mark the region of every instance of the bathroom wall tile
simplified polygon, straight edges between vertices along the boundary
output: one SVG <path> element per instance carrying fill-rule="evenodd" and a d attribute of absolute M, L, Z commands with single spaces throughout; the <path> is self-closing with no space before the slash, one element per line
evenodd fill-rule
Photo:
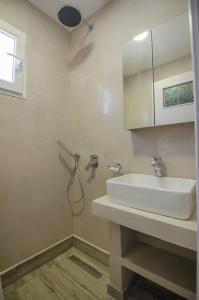
<path fill-rule="evenodd" d="M 26 79 L 27 95 L 26 99 L 21 99 L 0 95 L 0 146 L 1 150 L 0 161 L 1 168 L 0 177 L 0 242 L 1 246 L 0 255 L 0 267 L 1 271 L 37 253 L 72 234 L 72 215 L 66 197 L 66 186 L 69 176 L 68 170 L 64 164 L 65 156 L 56 143 L 59 139 L 67 142 L 70 138 L 68 121 L 71 117 L 68 109 L 69 95 L 69 71 L 68 67 L 69 43 L 69 37 L 66 31 L 44 14 L 31 5 L 25 0 L 0 0 L 0 17 L 4 20 L 25 32 L 27 36 L 27 74 Z"/>
<path fill-rule="evenodd" d="M 83 240 L 82 240 L 75 236 L 73 236 L 73 247 L 95 259 L 103 264 L 107 266 L 109 266 L 109 255 L 107 252 L 103 251 L 100 249 L 90 244 Z"/>
<path fill-rule="evenodd" d="M 17 272 L 16 268 L 13 268 L 13 269 L 7 272 L 3 275 L 1 277 L 1 282 L 3 287 L 7 286 L 12 283 L 16 281 L 17 279 Z"/>
<path fill-rule="evenodd" d="M 9 270 L 2 274 L 1 278 L 3 287 L 5 287 L 15 282 L 22 277 L 28 275 L 25 277 L 23 277 L 29 279 L 30 277 L 31 276 L 26 274 L 28 274 L 37 269 L 43 265 L 51 261 L 55 258 L 64 253 L 68 250 L 73 246 L 73 240 L 72 236 L 68 238 L 53 246 L 48 249 L 47 249 L 33 257 L 21 263 L 12 269 Z"/>
<path fill-rule="evenodd" d="M 20 278 L 27 274 L 31 273 L 32 271 L 49 262 L 55 258 L 68 250 L 72 247 L 72 237 L 69 238 L 65 240 L 53 247 L 40 254 L 34 258 L 24 263 L 17 268 L 17 278 Z"/>
<path fill-rule="evenodd" d="M 173 1 L 155 0 L 150 1 L 114 0 L 109 3 L 88 20 L 96 26 L 88 35 L 86 27 L 82 25 L 72 32 L 70 40 L 70 83 L 71 91 L 70 108 L 71 114 L 75 116 L 71 125 L 72 147 L 81 153 L 80 169 L 86 198 L 84 212 L 78 216 L 74 218 L 74 234 L 104 249 L 108 249 L 108 227 L 106 222 L 92 215 L 92 201 L 98 197 L 106 194 L 105 180 L 111 176 L 106 166 L 120 161 L 124 173 L 131 172 L 153 174 L 151 163 L 153 155 L 161 155 L 166 165 L 169 176 L 195 178 L 194 133 L 194 124 L 188 124 L 131 131 L 124 130 L 123 117 L 123 94 L 121 49 L 123 44 L 137 34 L 164 22 L 173 17 L 184 12 L 188 9 L 186 0 L 177 0 Z M 91 171 L 85 172 L 84 168 L 91 153 L 99 154 L 99 167 L 93 176 Z"/>

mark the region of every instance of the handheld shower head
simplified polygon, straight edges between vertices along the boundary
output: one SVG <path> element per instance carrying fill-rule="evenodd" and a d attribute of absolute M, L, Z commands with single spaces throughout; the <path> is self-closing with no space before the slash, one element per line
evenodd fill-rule
<path fill-rule="evenodd" d="M 78 26 L 83 20 L 83 23 L 87 26 L 88 26 L 89 31 L 91 31 L 94 29 L 94 25 L 86 22 L 85 21 L 82 17 L 81 12 L 76 8 L 72 6 L 67 5 L 67 6 L 62 7 L 58 12 L 58 18 L 61 23 L 65 26 L 72 28 Z"/>

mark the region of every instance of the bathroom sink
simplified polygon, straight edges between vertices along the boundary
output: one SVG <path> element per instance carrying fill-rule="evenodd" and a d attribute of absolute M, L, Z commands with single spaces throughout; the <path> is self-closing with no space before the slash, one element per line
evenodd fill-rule
<path fill-rule="evenodd" d="M 111 201 L 118 204 L 135 208 L 179 219 L 188 219 L 191 217 L 195 204 L 195 195 L 196 185 L 195 180 L 167 177 L 156 177 L 151 175 L 133 174 L 128 174 L 107 180 L 107 189 L 110 202 Z"/>

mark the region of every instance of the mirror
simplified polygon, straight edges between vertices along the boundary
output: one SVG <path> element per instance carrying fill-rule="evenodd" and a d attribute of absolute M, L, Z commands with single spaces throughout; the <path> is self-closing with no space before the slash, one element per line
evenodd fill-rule
<path fill-rule="evenodd" d="M 126 130 L 127 129 L 149 127 L 154 126 L 154 116 L 152 83 L 153 79 L 152 56 L 151 31 L 145 33 L 146 37 L 140 40 L 139 35 L 127 43 L 123 48 L 123 79 L 124 101 L 124 121 Z"/>
<path fill-rule="evenodd" d="M 155 28 L 136 37 L 123 46 L 122 52 L 123 60 L 123 78 L 124 100 L 124 124 L 126 129 L 131 129 L 156 126 L 181 123 L 194 121 L 194 110 L 192 66 L 189 21 L 187 14 L 182 14 Z"/>
<path fill-rule="evenodd" d="M 190 39 L 189 20 L 187 14 L 182 14 L 164 24 L 157 27 L 152 31 L 153 39 L 154 75 L 154 86 L 155 108 L 155 126 L 161 125 L 179 123 L 189 122 L 194 120 L 193 89 L 192 64 Z"/>

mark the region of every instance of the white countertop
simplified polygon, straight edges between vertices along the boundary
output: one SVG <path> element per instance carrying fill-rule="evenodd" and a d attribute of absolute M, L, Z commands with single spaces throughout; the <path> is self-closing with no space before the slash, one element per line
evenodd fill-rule
<path fill-rule="evenodd" d="M 107 195 L 93 201 L 92 208 L 93 214 L 97 216 L 105 219 L 109 221 L 132 229 L 155 237 L 180 246 L 193 250 L 197 250 L 197 223 L 195 213 L 190 220 L 181 220 L 168 217 L 144 211 L 121 205 L 116 204 L 110 201 Z"/>

